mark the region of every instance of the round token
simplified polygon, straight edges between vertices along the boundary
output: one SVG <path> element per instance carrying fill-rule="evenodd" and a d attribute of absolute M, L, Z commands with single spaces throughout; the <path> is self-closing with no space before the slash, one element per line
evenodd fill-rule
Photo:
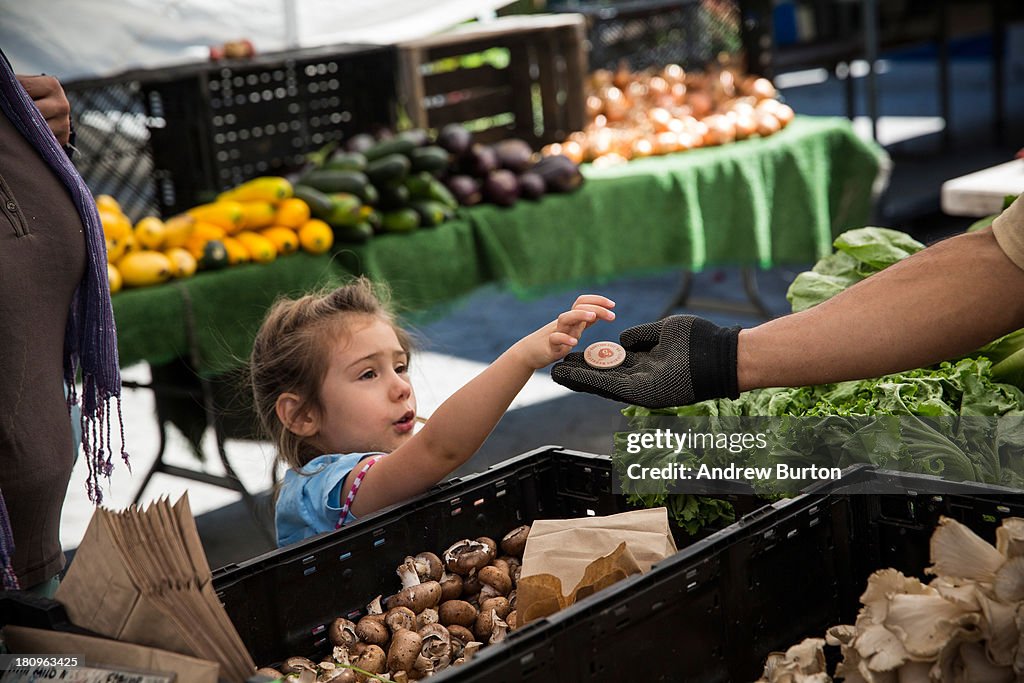
<path fill-rule="evenodd" d="M 590 366 L 596 369 L 609 369 L 617 367 L 623 363 L 626 357 L 625 349 L 620 345 L 616 343 L 608 341 L 600 341 L 589 345 L 584 352 L 584 360 Z"/>

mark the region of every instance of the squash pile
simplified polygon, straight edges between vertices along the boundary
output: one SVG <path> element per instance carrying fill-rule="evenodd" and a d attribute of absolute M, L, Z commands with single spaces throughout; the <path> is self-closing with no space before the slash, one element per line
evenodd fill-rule
<path fill-rule="evenodd" d="M 334 243 L 334 232 L 324 221 L 311 217 L 308 203 L 294 196 L 291 184 L 284 178 L 268 176 L 251 180 L 221 194 L 214 202 L 198 206 L 164 221 L 154 216 L 144 217 L 133 225 L 114 198 L 108 195 L 98 195 L 96 202 L 106 239 L 110 292 L 115 293 L 123 287 L 141 287 L 159 284 L 174 278 L 187 278 L 204 269 L 210 270 L 243 263 L 268 263 L 301 250 L 315 254 L 326 252 Z"/>

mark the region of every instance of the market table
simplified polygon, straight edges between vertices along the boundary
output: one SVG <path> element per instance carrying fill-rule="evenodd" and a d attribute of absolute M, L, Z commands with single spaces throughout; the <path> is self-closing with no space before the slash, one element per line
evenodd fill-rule
<path fill-rule="evenodd" d="M 941 189 L 941 203 L 943 212 L 949 215 L 973 217 L 984 217 L 1000 213 L 1003 209 L 1005 196 L 1024 194 L 1024 159 L 1017 159 L 956 178 L 944 182 Z"/>

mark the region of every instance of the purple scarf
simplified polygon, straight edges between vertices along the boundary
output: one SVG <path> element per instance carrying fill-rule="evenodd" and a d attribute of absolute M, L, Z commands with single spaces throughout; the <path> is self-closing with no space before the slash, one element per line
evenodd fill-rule
<path fill-rule="evenodd" d="M 81 217 L 86 239 L 87 262 L 86 271 L 73 296 L 65 333 L 63 374 L 68 393 L 68 408 L 81 401 L 82 444 L 89 471 L 86 487 L 90 501 L 98 505 L 103 501 L 99 476 L 109 477 L 113 467 L 111 429 L 112 411 L 116 409 L 116 418 L 120 429 L 121 457 L 128 464 L 128 456 L 123 447 L 123 425 L 120 400 L 121 386 L 115 324 L 110 298 L 104 233 L 92 195 L 32 100 L 17 80 L 10 64 L 0 50 L 0 107 L 26 140 L 31 143 L 66 187 Z M 14 548 L 7 511 L 0 494 L 0 565 L 4 588 L 17 588 L 17 582 L 11 569 L 11 558 Z M 82 374 L 82 396 L 77 396 L 75 380 L 80 369 Z"/>

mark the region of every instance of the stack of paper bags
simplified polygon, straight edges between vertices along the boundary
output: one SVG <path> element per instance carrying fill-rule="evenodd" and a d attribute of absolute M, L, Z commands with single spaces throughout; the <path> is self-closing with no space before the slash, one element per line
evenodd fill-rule
<path fill-rule="evenodd" d="M 253 674 L 256 667 L 212 588 L 212 575 L 201 544 L 186 494 L 173 506 L 164 498 L 144 510 L 134 506 L 120 513 L 97 508 L 71 566 L 54 597 L 64 605 L 72 623 L 120 641 L 164 649 L 219 663 L 223 680 L 241 683 Z"/>
<path fill-rule="evenodd" d="M 560 520 L 537 520 L 531 526 L 522 562 L 522 574 L 517 586 L 518 624 L 523 625 L 557 612 L 594 593 L 634 574 L 648 571 L 653 564 L 678 551 L 670 530 L 666 507 L 658 507 L 599 517 L 591 517 Z"/>

